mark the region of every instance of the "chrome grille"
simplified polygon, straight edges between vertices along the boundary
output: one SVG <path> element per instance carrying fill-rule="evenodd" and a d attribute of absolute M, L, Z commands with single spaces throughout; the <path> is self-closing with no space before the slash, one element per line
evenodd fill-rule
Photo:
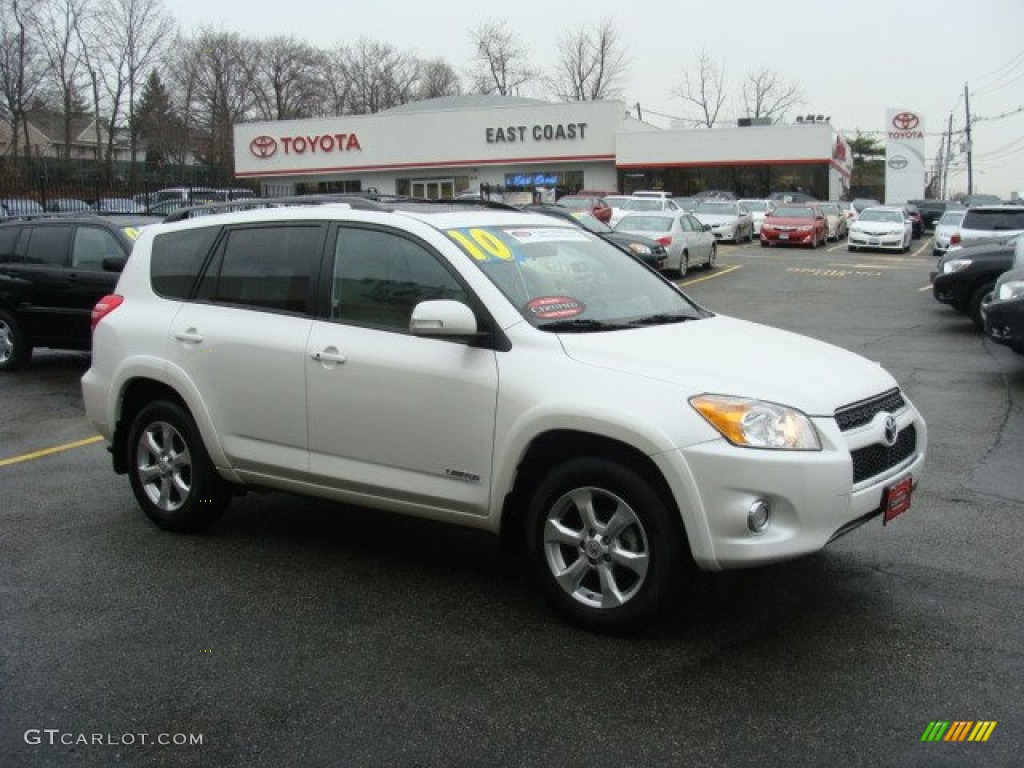
<path fill-rule="evenodd" d="M 906 404 L 902 395 L 898 389 L 894 389 L 869 399 L 845 406 L 836 410 L 834 415 L 841 431 L 848 431 L 870 423 L 876 414 L 883 412 L 893 413 L 902 409 Z"/>

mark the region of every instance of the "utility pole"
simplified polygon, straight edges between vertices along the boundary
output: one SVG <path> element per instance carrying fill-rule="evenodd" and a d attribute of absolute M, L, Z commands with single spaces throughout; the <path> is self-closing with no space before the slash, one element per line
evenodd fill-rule
<path fill-rule="evenodd" d="M 642 117 L 641 106 L 639 102 L 637 102 L 636 105 L 637 116 L 638 120 L 642 121 Z"/>
<path fill-rule="evenodd" d="M 948 199 L 948 173 L 952 155 L 952 133 L 953 115 L 951 111 L 949 116 L 946 140 L 946 144 L 947 150 L 944 159 L 944 167 L 942 170 L 942 183 L 941 188 L 942 190 L 941 199 L 945 200 Z"/>
<path fill-rule="evenodd" d="M 968 176 L 967 193 L 969 195 L 973 194 L 973 179 L 972 156 L 971 125 L 971 118 L 969 106 L 969 95 L 967 83 L 965 83 L 964 93 L 965 101 L 966 123 L 966 151 Z"/>

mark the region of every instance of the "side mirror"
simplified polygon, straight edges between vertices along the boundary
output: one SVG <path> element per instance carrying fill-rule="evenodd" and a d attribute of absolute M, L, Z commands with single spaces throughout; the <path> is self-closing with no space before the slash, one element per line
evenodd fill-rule
<path fill-rule="evenodd" d="M 704 224 L 702 227 L 703 231 L 711 231 L 711 227 L 712 228 L 710 224 Z"/>
<path fill-rule="evenodd" d="M 472 310 L 465 304 L 452 300 L 429 300 L 418 303 L 414 308 L 411 316 L 409 329 L 413 335 L 428 337 L 472 337 L 478 334 L 476 318 Z"/>
<path fill-rule="evenodd" d="M 102 261 L 102 267 L 103 271 L 112 272 L 122 272 L 127 262 L 127 258 L 123 256 L 113 256 L 109 257 L 105 257 Z"/>

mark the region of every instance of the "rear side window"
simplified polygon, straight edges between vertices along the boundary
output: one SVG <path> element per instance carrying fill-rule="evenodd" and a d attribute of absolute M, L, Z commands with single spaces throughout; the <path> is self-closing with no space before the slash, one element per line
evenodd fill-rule
<path fill-rule="evenodd" d="M 10 262 L 16 260 L 15 251 L 15 245 L 22 227 L 4 227 L 0 228 L 0 263 Z"/>
<path fill-rule="evenodd" d="M 319 271 L 325 228 L 317 224 L 230 229 L 225 242 L 200 285 L 199 297 L 214 302 L 296 313 L 311 314 L 311 288 Z"/>
<path fill-rule="evenodd" d="M 1018 211 L 994 210 L 969 210 L 965 216 L 962 225 L 964 229 L 987 231 L 993 231 L 1024 230 L 1024 208 Z"/>
<path fill-rule="evenodd" d="M 190 296 L 192 289 L 208 253 L 220 231 L 219 227 L 204 227 L 202 228 L 156 235 L 153 242 L 151 257 L 151 285 L 156 294 L 169 298 L 186 299 Z"/>
<path fill-rule="evenodd" d="M 29 240 L 24 260 L 31 264 L 63 266 L 67 265 L 67 259 L 72 230 L 71 226 L 35 226 L 29 228 Z"/>

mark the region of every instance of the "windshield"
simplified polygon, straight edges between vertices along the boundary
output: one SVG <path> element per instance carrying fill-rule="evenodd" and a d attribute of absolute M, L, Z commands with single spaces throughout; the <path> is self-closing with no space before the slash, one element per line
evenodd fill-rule
<path fill-rule="evenodd" d="M 699 214 L 704 213 L 727 215 L 737 215 L 737 207 L 729 203 L 701 202 L 695 212 Z"/>
<path fill-rule="evenodd" d="M 824 214 L 829 215 L 838 216 L 840 212 L 838 206 L 834 204 L 823 204 L 819 207 Z"/>
<path fill-rule="evenodd" d="M 854 209 L 859 212 L 863 211 L 866 208 L 879 205 L 879 201 L 872 199 L 854 199 L 851 204 Z"/>
<path fill-rule="evenodd" d="M 583 209 L 588 210 L 593 206 L 593 201 L 589 198 L 575 198 L 563 197 L 556 202 L 558 204 L 564 207 L 575 209 Z"/>
<path fill-rule="evenodd" d="M 778 207 L 775 211 L 770 215 L 777 218 L 813 218 L 813 210 L 807 207 L 787 206 L 783 205 Z"/>
<path fill-rule="evenodd" d="M 445 234 L 463 250 L 531 324 L 543 330 L 558 332 L 583 332 L 613 330 L 696 319 L 707 315 L 673 286 L 615 247 L 575 227 L 540 227 L 532 225 L 482 227 L 448 230 Z"/>
<path fill-rule="evenodd" d="M 741 200 L 740 203 L 745 206 L 751 211 L 765 211 L 768 209 L 768 205 L 767 201 L 755 200 Z"/>
<path fill-rule="evenodd" d="M 591 232 L 606 234 L 613 231 L 609 226 L 599 220 L 590 211 L 574 211 L 571 215 L 581 226 Z"/>
<path fill-rule="evenodd" d="M 659 199 L 643 198 L 632 198 L 625 201 L 620 205 L 620 209 L 631 211 L 659 211 L 663 209 L 665 202 Z"/>
<path fill-rule="evenodd" d="M 859 215 L 859 221 L 866 222 L 902 223 L 904 219 L 903 213 L 899 211 L 893 211 L 877 209 L 866 209 Z"/>
<path fill-rule="evenodd" d="M 673 217 L 669 216 L 626 215 L 615 226 L 615 231 L 626 231 L 650 233 L 663 233 L 672 230 Z"/>

